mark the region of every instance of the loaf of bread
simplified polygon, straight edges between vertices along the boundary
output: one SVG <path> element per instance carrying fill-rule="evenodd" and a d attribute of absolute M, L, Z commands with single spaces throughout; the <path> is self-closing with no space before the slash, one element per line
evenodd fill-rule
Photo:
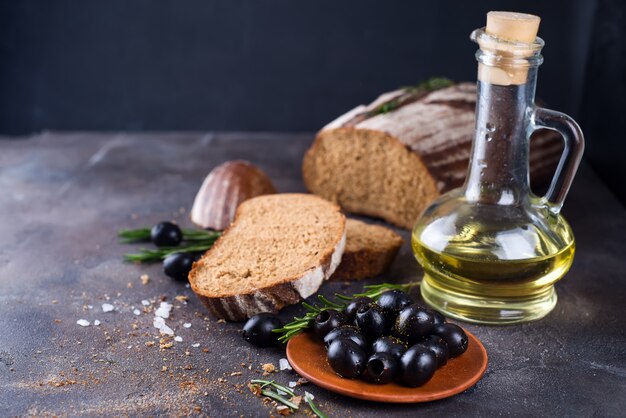
<path fill-rule="evenodd" d="M 352 219 L 346 219 L 346 245 L 340 265 L 332 276 L 330 280 L 355 280 L 374 277 L 385 272 L 389 268 L 403 243 L 402 237 L 390 229 L 379 225 L 370 224 Z"/>
<path fill-rule="evenodd" d="M 474 131 L 476 92 L 476 84 L 464 83 L 446 86 L 446 83 L 435 83 L 417 88 L 403 89 L 384 94 L 368 106 L 360 106 L 339 117 L 321 130 L 303 159 L 303 176 L 305 184 L 310 191 L 338 204 L 347 211 L 381 218 L 406 229 L 410 229 L 425 206 L 441 194 L 462 184 L 466 174 Z M 533 134 L 530 158 L 531 176 L 536 183 L 551 176 L 558 163 L 562 147 L 562 140 L 555 132 L 543 130 Z"/>
<path fill-rule="evenodd" d="M 338 206 L 314 195 L 300 194 L 274 194 L 256 197 L 245 201 L 237 208 L 234 220 L 209 251 L 194 264 L 189 276 L 190 286 L 212 314 L 219 318 L 233 321 L 242 320 L 261 312 L 275 312 L 287 305 L 295 303 L 315 293 L 323 282 L 330 277 L 340 263 L 346 242 L 345 219 Z"/>

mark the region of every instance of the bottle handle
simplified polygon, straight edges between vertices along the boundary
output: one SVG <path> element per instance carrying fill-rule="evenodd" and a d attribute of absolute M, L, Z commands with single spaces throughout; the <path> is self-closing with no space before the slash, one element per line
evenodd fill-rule
<path fill-rule="evenodd" d="M 584 136 L 578 124 L 570 117 L 563 113 L 545 108 L 535 107 L 532 112 L 531 119 L 531 128 L 533 132 L 539 129 L 549 129 L 558 132 L 562 137 L 564 141 L 564 149 L 549 188 L 542 200 L 548 203 L 548 206 L 553 213 L 559 213 L 568 192 L 570 188 L 584 151 Z"/>

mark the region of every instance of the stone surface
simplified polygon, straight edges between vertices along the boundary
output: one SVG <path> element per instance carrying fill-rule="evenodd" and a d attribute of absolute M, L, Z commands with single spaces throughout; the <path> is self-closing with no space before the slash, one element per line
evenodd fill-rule
<path fill-rule="evenodd" d="M 236 158 L 249 159 L 267 172 L 280 192 L 303 191 L 300 173 L 301 157 L 313 136 L 301 134 L 44 134 L 29 139 L 0 141 L 0 415 L 109 415 L 203 414 L 222 417 L 233 416 L 267 417 L 275 411 L 249 392 L 245 383 L 260 376 L 262 362 L 277 365 L 285 353 L 279 349 L 256 349 L 240 339 L 241 324 L 220 323 L 208 316 L 189 288 L 165 278 L 159 265 L 137 265 L 121 262 L 121 254 L 137 249 L 139 245 L 119 245 L 116 236 L 117 229 L 141 227 L 172 218 L 189 227 L 188 210 L 204 177 L 217 163 Z M 466 325 L 485 344 L 491 360 L 486 374 L 476 386 L 448 400 L 416 405 L 388 405 L 351 399 L 308 385 L 318 405 L 331 417 L 388 415 L 410 417 L 420 414 L 435 416 L 619 416 L 626 407 L 626 211 L 587 167 L 582 168 L 563 210 L 577 237 L 577 253 L 572 270 L 558 285 L 559 304 L 545 320 L 518 326 L 494 327 Z M 182 340 L 160 350 L 159 332 L 153 327 L 154 311 L 164 297 L 175 306 L 166 322 Z M 406 242 L 386 281 L 418 280 L 421 273 Z M 326 283 L 322 293 L 353 292 L 361 289 L 362 283 Z M 271 376 L 284 384 L 297 378 L 293 371 L 282 371 Z M 284 320 L 298 312 L 297 306 L 283 310 Z M 102 303 L 111 303 L 116 310 L 103 313 Z M 145 286 L 139 277 L 145 273 L 151 278 Z M 87 327 L 76 324 L 79 318 L 91 322 Z"/>

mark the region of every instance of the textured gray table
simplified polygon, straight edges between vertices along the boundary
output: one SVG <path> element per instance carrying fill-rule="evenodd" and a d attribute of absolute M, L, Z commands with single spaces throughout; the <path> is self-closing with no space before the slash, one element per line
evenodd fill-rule
<path fill-rule="evenodd" d="M 269 416 L 274 410 L 250 393 L 244 384 L 258 376 L 261 363 L 277 363 L 284 355 L 279 349 L 261 350 L 242 342 L 239 324 L 223 324 L 207 316 L 189 288 L 166 279 L 158 265 L 140 266 L 121 262 L 121 254 L 134 248 L 117 244 L 116 231 L 124 227 L 138 227 L 173 218 L 188 226 L 187 211 L 203 178 L 217 163 L 234 158 L 250 159 L 266 170 L 280 191 L 303 191 L 299 163 L 312 135 L 236 134 L 45 134 L 28 139 L 0 141 L 0 415 L 110 415 L 201 414 L 215 416 Z M 453 398 L 428 404 L 388 405 L 350 399 L 309 385 L 302 388 L 314 394 L 319 405 L 330 417 L 393 416 L 623 416 L 626 410 L 626 212 L 590 170 L 583 166 L 566 204 L 565 213 L 577 236 L 578 246 L 573 269 L 558 286 L 559 304 L 545 320 L 520 326 L 494 327 L 466 326 L 485 343 L 491 360 L 484 378 L 474 387 Z M 160 349 L 157 331 L 152 325 L 154 305 L 163 297 L 175 304 L 169 323 L 183 340 L 166 349 Z M 387 279 L 407 281 L 421 275 L 406 244 Z M 324 286 L 324 293 L 359 291 L 361 283 L 349 285 L 337 283 Z M 297 379 L 293 372 L 282 371 L 272 376 L 283 383 Z M 102 303 L 114 304 L 115 312 L 103 313 Z M 75 322 L 83 318 L 92 324 L 83 328 Z M 146 273 L 151 279 L 145 286 L 139 278 Z M 144 312 L 143 300 L 150 302 Z M 292 307 L 283 316 L 295 313 Z"/>

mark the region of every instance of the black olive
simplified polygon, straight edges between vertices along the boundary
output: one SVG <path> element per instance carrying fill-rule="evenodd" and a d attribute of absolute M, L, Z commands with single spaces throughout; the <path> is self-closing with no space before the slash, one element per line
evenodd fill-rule
<path fill-rule="evenodd" d="M 242 333 L 244 340 L 258 347 L 268 347 L 276 344 L 278 340 L 279 334 L 272 331 L 275 329 L 281 328 L 283 325 L 279 318 L 275 315 L 270 313 L 260 313 L 250 318 L 244 325 Z"/>
<path fill-rule="evenodd" d="M 342 325 L 348 325 L 348 319 L 343 313 L 336 310 L 324 310 L 317 315 L 313 323 L 313 329 L 315 333 L 318 338 L 323 339 L 326 334 L 332 330 Z"/>
<path fill-rule="evenodd" d="M 187 282 L 189 273 L 192 267 L 193 263 L 197 258 L 196 253 L 175 253 L 167 256 L 163 262 L 163 269 L 165 274 L 172 279 L 179 281 Z"/>
<path fill-rule="evenodd" d="M 371 341 L 375 340 L 379 337 L 388 333 L 393 325 L 383 310 L 375 303 L 371 303 L 368 305 L 363 305 L 358 309 L 356 321 L 359 328 L 365 337 Z"/>
<path fill-rule="evenodd" d="M 407 348 L 406 344 L 400 340 L 394 337 L 390 336 L 383 336 L 374 341 L 372 345 L 372 353 L 382 353 L 389 354 L 393 356 L 398 359 L 403 355 Z"/>
<path fill-rule="evenodd" d="M 177 246 L 182 240 L 182 232 L 180 228 L 176 225 L 172 223 L 168 222 L 161 222 L 161 223 L 154 225 L 151 230 L 151 239 L 154 244 L 159 247 L 172 246 Z"/>
<path fill-rule="evenodd" d="M 402 291 L 398 290 L 390 290 L 381 294 L 378 300 L 377 299 L 377 304 L 383 309 L 387 311 L 391 311 L 397 313 L 406 307 L 413 304 L 414 302 L 410 296 L 406 293 Z"/>
<path fill-rule="evenodd" d="M 468 344 L 468 337 L 462 328 L 454 324 L 448 323 L 447 323 L 436 326 L 432 332 L 432 334 L 439 336 L 447 343 L 450 358 L 456 357 L 462 354 L 467 350 Z"/>
<path fill-rule="evenodd" d="M 365 368 L 367 360 L 367 356 L 364 350 L 352 340 L 347 338 L 340 338 L 334 340 L 329 346 L 327 355 L 329 364 L 337 374 L 345 378 L 354 378 L 360 376 L 363 372 Z"/>
<path fill-rule="evenodd" d="M 398 359 L 392 355 L 387 353 L 374 353 L 367 361 L 366 368 L 368 381 L 370 380 L 376 383 L 383 384 L 388 383 L 395 379 L 399 370 Z"/>
<path fill-rule="evenodd" d="M 336 339 L 349 339 L 359 346 L 364 350 L 367 350 L 368 344 L 363 336 L 357 327 L 349 325 L 344 325 L 334 329 L 327 333 L 323 340 L 326 347 L 328 349 L 332 342 Z"/>
<path fill-rule="evenodd" d="M 414 344 L 421 339 L 421 337 L 428 335 L 432 330 L 434 326 L 434 316 L 427 309 L 415 304 L 413 304 L 405 308 L 398 314 L 393 332 L 394 336 L 395 336 L 410 344 Z"/>
<path fill-rule="evenodd" d="M 360 307 L 374 302 L 372 298 L 366 297 L 357 297 L 348 304 L 344 310 L 344 312 L 351 321 L 355 321 L 357 312 Z"/>
<path fill-rule="evenodd" d="M 436 335 L 429 335 L 422 340 L 419 344 L 424 346 L 430 350 L 435 354 L 438 368 L 446 364 L 449 357 L 449 351 L 447 343 L 440 337 Z"/>
<path fill-rule="evenodd" d="M 437 363 L 435 354 L 430 350 L 425 347 L 418 344 L 413 346 L 407 350 L 400 360 L 400 367 L 401 379 L 404 384 L 411 387 L 416 387 L 422 385 L 432 378 L 437 368 Z"/>
<path fill-rule="evenodd" d="M 427 309 L 428 313 L 429 312 L 433 315 L 434 319 L 434 326 L 440 325 L 441 324 L 446 323 L 446 320 L 444 316 L 440 313 L 439 312 L 432 309 Z"/>

